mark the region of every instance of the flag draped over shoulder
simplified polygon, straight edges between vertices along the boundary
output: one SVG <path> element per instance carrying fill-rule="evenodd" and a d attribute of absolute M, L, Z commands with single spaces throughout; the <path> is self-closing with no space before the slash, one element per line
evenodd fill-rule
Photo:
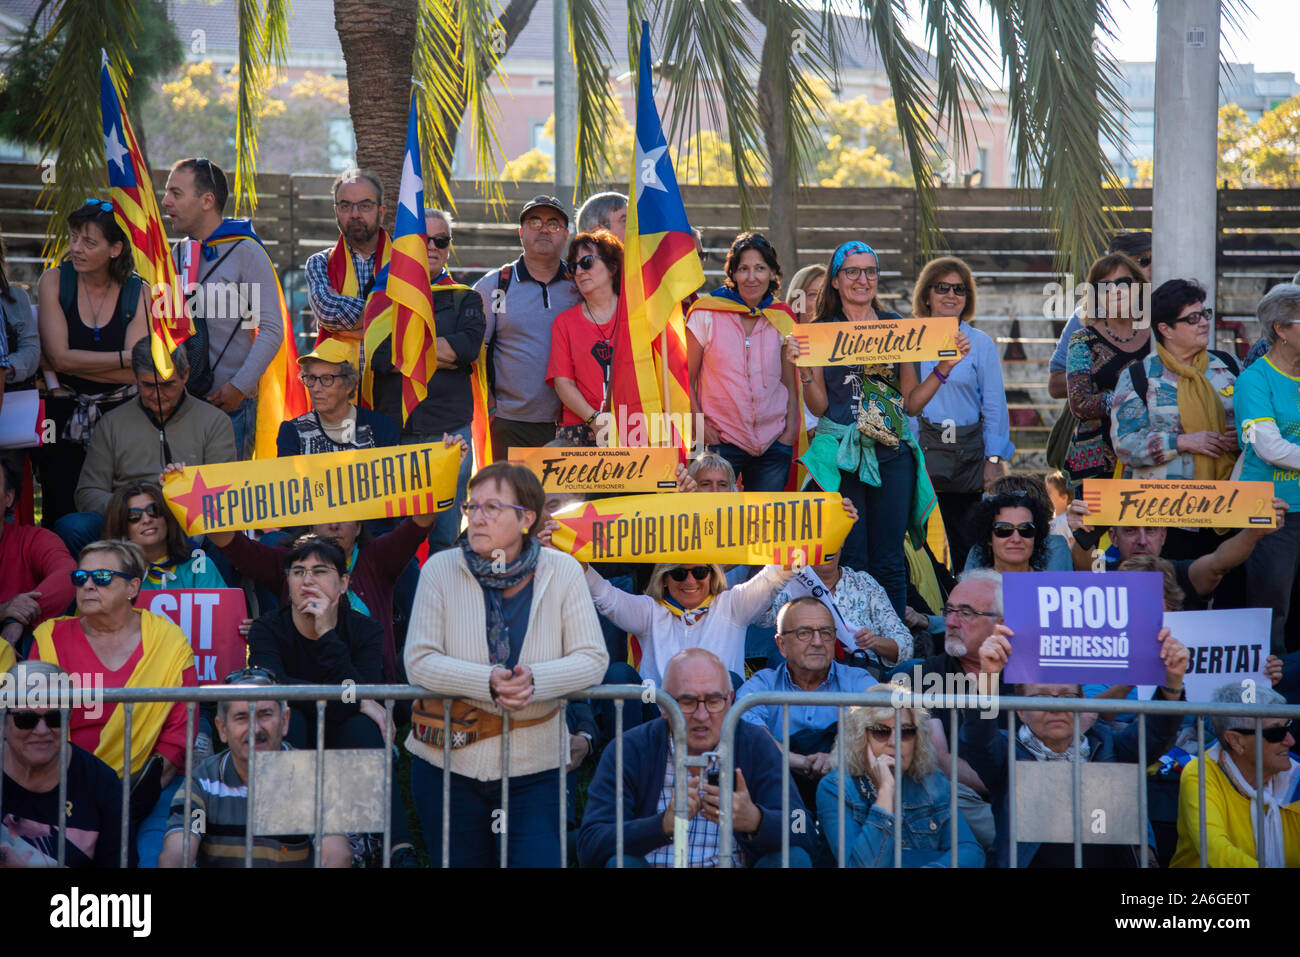
<path fill-rule="evenodd" d="M 150 173 L 130 124 L 121 96 L 113 79 L 105 56 L 102 61 L 100 81 L 101 115 L 110 188 L 115 218 L 132 243 L 136 270 L 151 289 L 150 314 L 150 335 L 155 366 L 165 378 L 172 375 L 171 352 L 193 334 L 193 324 L 184 307 L 183 291 L 179 287 L 176 270 L 162 223 Z"/>
<path fill-rule="evenodd" d="M 331 289 L 340 295 L 352 298 L 361 298 L 364 292 L 368 298 L 369 290 L 363 290 L 359 281 L 352 255 L 344 236 L 341 235 L 327 257 L 326 274 Z M 347 338 L 322 327 L 318 330 L 316 345 L 332 338 L 344 343 L 353 353 L 353 364 L 360 368 L 361 343 L 354 339 Z M 391 252 L 391 240 L 383 229 L 378 232 L 375 266 L 376 275 L 387 266 Z M 372 280 L 371 289 L 376 284 Z"/>
<path fill-rule="evenodd" d="M 660 433 L 663 422 L 671 420 L 673 432 L 663 429 L 665 439 L 687 450 L 690 442 L 690 410 L 685 331 L 681 302 L 699 289 L 704 280 L 694 235 L 685 212 L 653 94 L 648 23 L 642 22 L 634 157 L 630 185 L 626 240 L 611 386 L 611 408 L 627 433 L 616 435 L 620 444 L 649 444 Z M 632 442 L 638 413 L 644 417 L 646 442 Z M 660 418 L 667 412 L 672 420 Z"/>

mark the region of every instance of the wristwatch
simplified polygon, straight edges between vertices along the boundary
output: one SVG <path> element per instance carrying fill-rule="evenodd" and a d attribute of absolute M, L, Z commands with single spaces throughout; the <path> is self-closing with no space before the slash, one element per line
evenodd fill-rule
<path fill-rule="evenodd" d="M 1000 464 L 1002 461 L 1002 457 L 998 455 L 991 455 L 986 457 L 986 461 L 991 464 Z"/>

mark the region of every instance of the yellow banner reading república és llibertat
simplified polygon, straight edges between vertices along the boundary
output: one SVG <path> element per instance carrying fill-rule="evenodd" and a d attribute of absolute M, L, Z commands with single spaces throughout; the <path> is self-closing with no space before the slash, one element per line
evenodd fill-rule
<path fill-rule="evenodd" d="M 646 447 L 512 448 L 509 452 L 510 461 L 526 466 L 539 478 L 545 492 L 570 492 L 575 493 L 610 492 L 633 493 L 676 489 L 675 470 L 680 458 L 677 447 L 660 448 Z"/>
<path fill-rule="evenodd" d="M 189 467 L 182 472 L 168 475 L 163 496 L 189 536 L 208 532 L 360 520 L 431 513 L 449 508 L 454 502 L 461 450 L 437 444 L 398 446 Z"/>
<path fill-rule="evenodd" d="M 795 364 L 802 367 L 817 367 L 839 365 L 869 365 L 889 362 L 952 359 L 959 357 L 955 337 L 958 330 L 958 321 L 955 317 L 939 318 L 932 317 L 920 319 L 893 319 L 858 322 L 805 323 L 795 326 L 792 333 L 801 349 Z"/>
<path fill-rule="evenodd" d="M 839 549 L 853 524 L 838 495 L 827 493 L 697 493 L 681 495 L 644 495 L 609 498 L 576 504 L 556 513 L 552 544 L 584 562 L 696 562 L 730 564 L 817 564 Z"/>
<path fill-rule="evenodd" d="M 1276 517 L 1272 502 L 1274 496 L 1273 483 L 1253 481 L 1142 480 L 1124 479 L 1088 479 L 1084 481 L 1083 498 L 1091 513 L 1086 522 L 1091 525 L 1258 528 L 1275 526 Z"/>

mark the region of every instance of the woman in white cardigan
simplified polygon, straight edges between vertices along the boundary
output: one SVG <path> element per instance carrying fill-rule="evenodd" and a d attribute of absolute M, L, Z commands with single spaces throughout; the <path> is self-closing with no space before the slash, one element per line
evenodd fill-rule
<path fill-rule="evenodd" d="M 541 485 L 528 468 L 497 462 L 472 477 L 464 507 L 469 527 L 454 547 L 432 556 L 422 569 L 404 652 L 408 680 L 437 694 L 454 696 L 451 729 L 445 728 L 443 701 L 434 697 L 417 703 L 407 747 L 413 755 L 412 787 L 432 861 L 441 862 L 444 737 L 451 731 L 449 862 L 454 866 L 494 866 L 499 860 L 499 841 L 505 831 L 509 866 L 559 866 L 560 850 L 558 768 L 568 760 L 564 712 L 555 700 L 600 682 L 609 661 L 604 641 L 578 562 L 568 555 L 541 547 L 533 534 L 545 500 Z M 511 723 L 508 773 L 502 762 L 502 716 L 508 711 Z M 503 802 L 501 779 L 509 773 L 509 827 L 496 819 Z"/>

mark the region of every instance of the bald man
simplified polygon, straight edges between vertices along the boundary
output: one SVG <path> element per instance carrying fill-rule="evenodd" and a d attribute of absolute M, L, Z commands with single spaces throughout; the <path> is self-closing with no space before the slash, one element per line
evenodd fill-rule
<path fill-rule="evenodd" d="M 673 801 L 676 767 L 667 716 L 626 731 L 623 740 L 624 867 L 667 867 L 672 865 Z M 733 866 L 780 867 L 782 816 L 781 751 L 762 728 L 740 721 L 735 736 L 736 769 L 732 803 Z M 728 671 L 718 657 L 704 648 L 690 648 L 671 658 L 665 671 L 663 690 L 677 701 L 684 715 L 688 757 L 695 758 L 712 754 L 718 745 L 726 715 L 734 700 Z M 579 856 L 584 867 L 616 866 L 615 748 L 606 749 L 591 785 L 578 842 Z M 719 786 L 707 783 L 699 766 L 688 768 L 688 867 L 717 867 L 719 862 Z M 810 867 L 812 820 L 792 782 L 789 787 L 790 867 Z"/>

